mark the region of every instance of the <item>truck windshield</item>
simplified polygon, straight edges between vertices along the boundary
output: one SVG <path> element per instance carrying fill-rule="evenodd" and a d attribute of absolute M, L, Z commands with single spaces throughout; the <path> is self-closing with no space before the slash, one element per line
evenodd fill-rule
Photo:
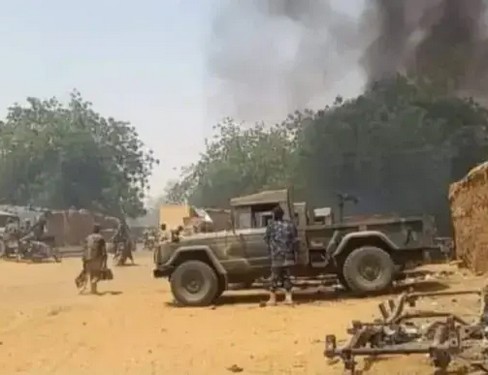
<path fill-rule="evenodd" d="M 237 207 L 235 210 L 235 221 L 236 229 L 262 228 L 266 227 L 268 223 L 272 218 L 272 209 L 278 204 L 267 204 L 265 205 L 261 205 L 241 207 Z"/>

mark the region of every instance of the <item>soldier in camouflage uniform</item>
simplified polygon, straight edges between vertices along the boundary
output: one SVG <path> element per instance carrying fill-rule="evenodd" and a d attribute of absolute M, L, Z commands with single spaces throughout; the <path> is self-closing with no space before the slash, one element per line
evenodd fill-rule
<path fill-rule="evenodd" d="M 20 240 L 25 241 L 42 241 L 44 237 L 44 234 L 46 230 L 48 218 L 49 218 L 50 214 L 49 212 L 43 212 L 34 224 L 34 225 L 30 226 L 26 235 Z"/>
<path fill-rule="evenodd" d="M 107 255 L 105 238 L 100 234 L 100 225 L 94 224 L 93 233 L 88 236 L 86 240 L 83 258 L 83 269 L 79 276 L 75 280 L 77 287 L 81 288 L 85 286 L 87 281 L 90 281 L 91 291 L 92 294 L 97 294 L 97 284 L 100 279 L 102 270 L 106 268 Z"/>
<path fill-rule="evenodd" d="M 270 298 L 267 305 L 276 305 L 276 290 L 282 286 L 286 292 L 285 304 L 293 304 L 292 293 L 292 286 L 290 268 L 295 264 L 296 258 L 295 250 L 298 237 L 296 227 L 292 222 L 283 219 L 284 213 L 282 207 L 278 206 L 273 211 L 273 219 L 268 225 L 266 230 L 265 239 L 270 252 L 271 262 L 271 275 Z"/>
<path fill-rule="evenodd" d="M 26 235 L 31 231 L 31 227 L 32 227 L 30 219 L 25 219 L 23 223 L 21 228 L 21 232 Z"/>
<path fill-rule="evenodd" d="M 133 248 L 133 244 L 131 238 L 130 231 L 129 227 L 124 218 L 121 218 L 117 231 L 114 235 L 112 239 L 116 250 L 117 251 L 119 244 L 123 244 L 124 254 L 120 254 L 124 257 L 131 260 L 132 264 L 134 264 L 133 253 L 132 255 Z"/>

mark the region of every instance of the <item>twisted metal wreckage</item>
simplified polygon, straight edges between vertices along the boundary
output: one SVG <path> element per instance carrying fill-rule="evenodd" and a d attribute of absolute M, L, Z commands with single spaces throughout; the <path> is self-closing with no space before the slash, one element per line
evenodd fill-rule
<path fill-rule="evenodd" d="M 395 300 L 391 299 L 379 305 L 382 318 L 370 323 L 353 321 L 348 333 L 352 336 L 346 345 L 341 348 L 337 347 L 335 335 L 326 335 L 324 356 L 330 359 L 340 357 L 343 362 L 347 373 L 354 374 L 356 365 L 355 357 L 366 356 L 424 354 L 429 356 L 434 367 L 444 372 L 453 360 L 464 364 L 475 370 L 488 373 L 488 286 L 480 290 L 449 291 L 425 293 L 404 293 Z M 405 306 L 414 307 L 418 299 L 429 297 L 462 295 L 465 294 L 478 294 L 481 298 L 481 310 L 478 320 L 472 323 L 468 322 L 456 315 L 448 312 L 428 311 L 419 311 L 405 312 Z M 438 319 L 430 323 L 425 319 Z M 418 319 L 424 319 L 424 324 L 419 323 Z"/>

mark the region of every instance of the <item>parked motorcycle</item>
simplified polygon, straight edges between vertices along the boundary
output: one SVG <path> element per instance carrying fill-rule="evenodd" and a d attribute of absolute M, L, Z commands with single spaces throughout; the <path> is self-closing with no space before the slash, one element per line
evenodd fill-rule
<path fill-rule="evenodd" d="M 151 235 L 149 236 L 148 236 L 144 243 L 144 249 L 151 251 L 153 251 L 156 245 L 156 237 L 152 235 Z"/>
<path fill-rule="evenodd" d="M 56 262 L 61 262 L 61 257 L 57 248 L 44 242 L 31 240 L 28 241 L 22 240 L 19 243 L 19 247 L 17 251 L 17 260 L 29 260 L 33 262 L 38 262 L 42 261 L 46 259 L 52 259 Z"/>
<path fill-rule="evenodd" d="M 18 251 L 18 240 L 10 239 L 2 239 L 4 240 L 0 240 L 0 257 L 3 258 L 11 258 L 15 257 Z"/>

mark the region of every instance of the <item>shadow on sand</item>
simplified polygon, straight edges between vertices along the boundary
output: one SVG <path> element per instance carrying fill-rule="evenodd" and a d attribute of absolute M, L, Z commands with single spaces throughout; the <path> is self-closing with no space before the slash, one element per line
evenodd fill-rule
<path fill-rule="evenodd" d="M 347 291 L 330 288 L 321 287 L 314 290 L 297 288 L 294 297 L 295 305 L 334 300 L 357 299 L 361 299 L 398 294 L 412 290 L 416 292 L 432 292 L 445 290 L 450 288 L 445 284 L 435 281 L 422 281 L 414 284 L 396 286 L 385 292 L 379 293 L 372 293 L 366 296 L 359 296 Z M 261 289 L 258 293 L 255 288 L 245 291 L 225 293 L 216 301 L 212 308 L 227 305 L 252 304 L 261 304 L 268 300 L 268 293 L 265 289 Z M 175 302 L 166 302 L 167 305 L 173 307 L 183 307 Z M 285 299 L 283 293 L 278 293 L 278 303 Z"/>
<path fill-rule="evenodd" d="M 84 296 L 107 296 L 105 295 L 117 296 L 123 294 L 123 292 L 121 291 L 106 291 L 98 292 L 95 294 L 89 293 L 91 292 L 86 290 L 82 292 L 79 292 L 79 295 Z"/>
<path fill-rule="evenodd" d="M 115 265 L 114 263 L 113 267 L 116 268 L 122 268 L 137 267 L 141 266 L 140 264 L 136 263 L 125 263 L 127 264 L 119 265 Z"/>

